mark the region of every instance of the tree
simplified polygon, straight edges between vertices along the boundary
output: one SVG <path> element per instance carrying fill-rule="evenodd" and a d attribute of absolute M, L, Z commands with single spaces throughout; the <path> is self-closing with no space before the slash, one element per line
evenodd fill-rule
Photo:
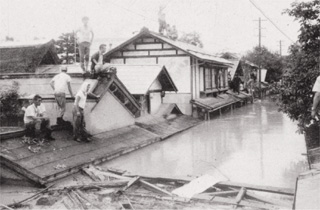
<path fill-rule="evenodd" d="M 79 61 L 79 50 L 78 45 L 75 41 L 75 35 L 72 31 L 71 33 L 64 33 L 61 35 L 59 37 L 56 43 L 57 47 L 57 52 L 63 62 L 67 63 L 67 64 L 75 62 L 74 59 L 75 47 L 75 43 L 76 45 L 76 60 Z"/>
<path fill-rule="evenodd" d="M 300 2 L 302 3 L 295 2 L 291 4 L 291 9 L 288 9 L 284 12 L 296 18 L 294 19 L 300 22 L 300 33 L 298 42 L 290 47 L 290 54 L 288 57 L 287 71 L 283 80 L 283 85 L 280 91 L 280 110 L 287 114 L 291 119 L 297 121 L 301 132 L 305 132 L 308 130 L 308 126 L 311 122 L 311 111 L 313 94 L 312 93 L 312 87 L 318 75 L 319 77 L 320 59 L 320 1 L 318 0 L 314 0 L 310 2 Z"/>
<path fill-rule="evenodd" d="M 202 48 L 203 46 L 203 42 L 202 44 L 201 38 L 199 34 L 196 32 L 195 31 L 188 33 L 184 33 L 179 40 L 180 41 L 191 44 L 198 47 Z"/>
<path fill-rule="evenodd" d="M 267 69 L 266 81 L 269 82 L 275 81 L 279 81 L 283 72 L 284 64 L 283 66 L 284 58 L 277 54 L 270 51 L 265 47 L 263 45 L 261 48 L 261 52 L 258 46 L 255 46 L 253 50 L 248 52 L 244 57 L 244 59 L 261 66 L 261 68 L 263 68 Z"/>
<path fill-rule="evenodd" d="M 19 84 L 17 82 L 13 82 L 11 86 L 1 86 L 0 91 L 0 120 L 1 124 L 9 123 L 11 122 L 19 116 L 20 110 L 21 108 L 18 99 L 19 97 L 18 92 L 19 88 Z"/>

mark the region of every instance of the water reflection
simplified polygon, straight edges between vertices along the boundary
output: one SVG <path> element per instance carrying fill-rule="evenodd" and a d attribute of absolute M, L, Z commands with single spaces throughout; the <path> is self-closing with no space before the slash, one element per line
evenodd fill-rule
<path fill-rule="evenodd" d="M 277 107 L 271 102 L 264 100 L 232 111 L 209 122 L 206 122 L 189 130 L 161 142 L 106 163 L 102 166 L 124 169 L 134 173 L 158 176 L 168 176 L 177 177 L 182 176 L 221 173 L 233 181 L 260 184 L 288 187 L 294 187 L 295 179 L 298 174 L 306 169 L 306 160 L 300 153 L 305 153 L 305 147 L 303 136 L 296 133 L 296 125 L 285 116 L 277 111 Z"/>

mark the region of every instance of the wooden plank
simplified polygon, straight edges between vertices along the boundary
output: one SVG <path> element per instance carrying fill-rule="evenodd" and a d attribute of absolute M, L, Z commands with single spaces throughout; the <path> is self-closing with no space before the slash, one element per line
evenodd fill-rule
<path fill-rule="evenodd" d="M 294 189 L 288 188 L 283 188 L 268 186 L 254 185 L 250 184 L 242 183 L 227 181 L 222 181 L 215 185 L 218 187 L 220 186 L 225 187 L 237 187 L 239 188 L 243 187 L 247 189 L 247 190 L 251 190 L 267 192 L 280 194 L 289 195 L 294 195 Z"/>
<path fill-rule="evenodd" d="M 235 199 L 235 202 L 238 204 L 243 198 L 246 193 L 246 188 L 242 187 L 239 192 Z"/>
<path fill-rule="evenodd" d="M 193 197 L 192 200 L 201 201 L 205 201 L 209 203 L 216 203 L 228 205 L 237 205 L 245 207 L 250 207 L 254 209 L 268 209 L 266 210 L 275 209 L 281 209 L 277 206 L 273 206 L 275 205 L 257 203 L 248 201 L 242 200 L 238 203 L 236 203 L 234 199 L 230 198 L 225 198 L 216 196 L 211 198 L 209 197 L 205 197 L 197 195 Z"/>
<path fill-rule="evenodd" d="M 141 180 L 139 180 L 141 184 L 145 187 L 154 191 L 158 193 L 161 193 L 166 195 L 173 196 L 172 193 L 171 193 L 156 186 L 146 181 L 139 179 Z"/>
<path fill-rule="evenodd" d="M 239 193 L 239 191 L 237 190 L 230 190 L 228 191 L 215 192 L 209 193 L 201 193 L 203 194 L 211 196 L 224 196 L 235 195 Z"/>
<path fill-rule="evenodd" d="M 292 209 L 292 203 L 290 202 L 286 202 L 282 200 L 278 199 L 269 198 L 264 196 L 260 196 L 255 194 L 251 192 L 246 191 L 245 197 L 253 199 L 259 201 L 271 204 L 278 206 L 284 207 L 290 209 Z"/>
<path fill-rule="evenodd" d="M 120 190 L 123 191 L 124 191 L 131 187 L 131 186 L 137 182 L 140 178 L 139 176 L 137 177 L 136 177 L 132 179 L 131 178 L 131 182 L 130 180 L 127 185 L 122 189 Z"/>

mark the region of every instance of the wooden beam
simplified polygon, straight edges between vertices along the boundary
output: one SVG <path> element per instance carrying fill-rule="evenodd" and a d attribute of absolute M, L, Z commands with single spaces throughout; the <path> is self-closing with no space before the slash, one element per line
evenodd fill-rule
<path fill-rule="evenodd" d="M 275 205 L 284 207 L 290 209 L 292 209 L 293 205 L 291 202 L 286 202 L 282 200 L 278 199 L 271 198 L 263 196 L 260 196 L 255 194 L 251 192 L 246 192 L 246 193 L 245 197 L 259 201 Z"/>
<path fill-rule="evenodd" d="M 238 194 L 240 192 L 237 190 L 230 190 L 226 191 L 217 192 L 207 193 L 201 193 L 203 194 L 213 196 L 226 196 Z"/>
<path fill-rule="evenodd" d="M 235 200 L 235 201 L 237 204 L 240 203 L 240 202 L 243 198 L 246 192 L 246 188 L 242 187 L 239 192 Z"/>
<path fill-rule="evenodd" d="M 218 186 L 227 187 L 235 187 L 239 188 L 243 187 L 247 189 L 247 190 L 251 190 L 267 192 L 281 194 L 294 196 L 294 189 L 290 188 L 283 188 L 268 186 L 254 185 L 250 184 L 233 182 L 229 181 L 223 181 L 218 183 L 214 186 L 220 187 Z"/>
<path fill-rule="evenodd" d="M 114 56 L 110 57 L 110 59 L 115 59 L 130 58 L 149 58 L 164 57 L 189 57 L 189 55 L 185 55 L 181 54 L 177 55 L 173 54 L 174 55 L 155 55 L 147 56 L 149 55 L 139 56 Z"/>
<path fill-rule="evenodd" d="M 143 180 L 140 180 L 140 183 L 145 187 L 156 192 L 171 196 L 173 196 L 173 194 L 156 186 L 150 183 Z"/>
<path fill-rule="evenodd" d="M 279 207 L 277 206 L 272 205 L 268 204 L 264 204 L 253 202 L 242 200 L 237 204 L 234 199 L 230 198 L 225 198 L 216 196 L 211 198 L 210 197 L 204 198 L 206 197 L 196 195 L 196 196 L 193 197 L 192 200 L 201 201 L 206 201 L 209 203 L 217 203 L 227 205 L 237 205 L 246 207 L 250 207 L 254 209 L 268 209 L 266 210 L 275 209 L 279 209 Z"/>

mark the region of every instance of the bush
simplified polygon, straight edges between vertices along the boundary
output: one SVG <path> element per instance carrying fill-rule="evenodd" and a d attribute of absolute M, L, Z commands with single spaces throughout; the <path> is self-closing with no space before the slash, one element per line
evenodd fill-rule
<path fill-rule="evenodd" d="M 17 82 L 13 82 L 11 86 L 2 86 L 0 90 L 0 118 L 1 126 L 6 125 L 10 125 L 12 121 L 17 120 L 19 116 L 21 108 L 20 104 L 18 100 L 19 96 L 18 92 L 19 88 L 19 84 Z"/>

